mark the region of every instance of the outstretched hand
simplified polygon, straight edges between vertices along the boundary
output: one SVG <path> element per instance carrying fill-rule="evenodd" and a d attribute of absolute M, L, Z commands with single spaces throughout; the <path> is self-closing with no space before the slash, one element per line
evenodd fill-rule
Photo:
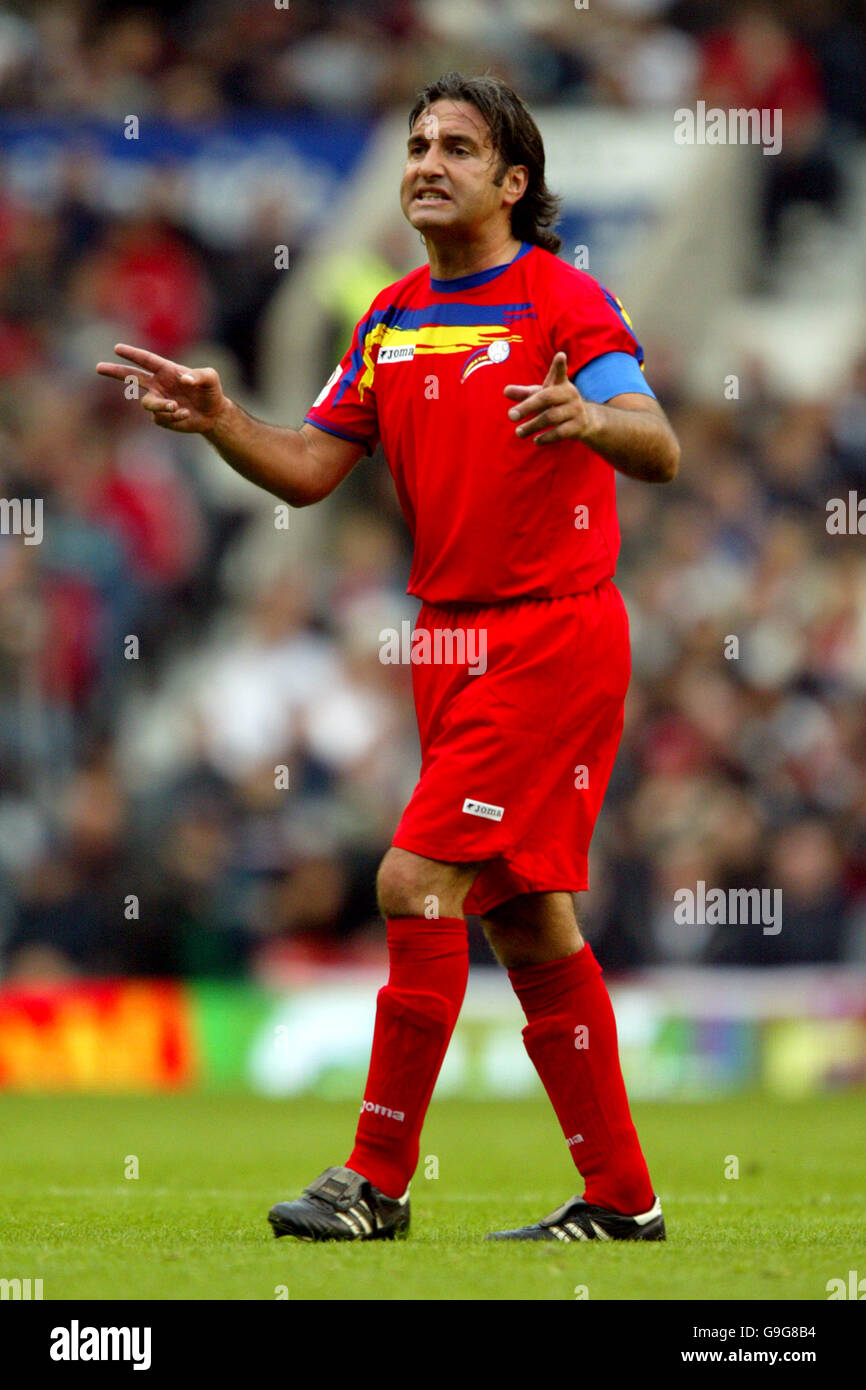
<path fill-rule="evenodd" d="M 127 359 L 134 366 L 125 366 L 119 363 L 101 362 L 96 365 L 96 373 L 128 383 L 132 377 L 137 384 L 138 398 L 143 408 L 151 413 L 156 424 L 183 433 L 205 433 L 213 427 L 226 401 L 217 372 L 212 368 L 193 369 L 169 360 L 149 351 L 125 344 L 117 344 L 114 349 L 117 355 Z"/>
<path fill-rule="evenodd" d="M 520 402 L 508 411 L 509 420 L 522 421 L 514 432 L 520 438 L 535 434 L 535 444 L 548 444 L 567 439 L 583 439 L 590 428 L 590 414 L 588 404 L 568 377 L 566 353 L 558 351 L 554 356 L 543 384 L 506 386 L 503 393 L 512 400 Z"/>

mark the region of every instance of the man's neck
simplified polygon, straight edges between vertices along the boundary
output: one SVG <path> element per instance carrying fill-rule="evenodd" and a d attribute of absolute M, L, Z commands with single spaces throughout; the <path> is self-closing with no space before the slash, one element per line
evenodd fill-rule
<path fill-rule="evenodd" d="M 480 245 L 475 242 L 450 242 L 440 245 L 434 244 L 429 235 L 426 241 L 431 278 L 438 280 L 454 279 L 479 273 L 508 263 L 515 258 L 521 248 L 522 242 L 508 232 L 494 242 Z"/>

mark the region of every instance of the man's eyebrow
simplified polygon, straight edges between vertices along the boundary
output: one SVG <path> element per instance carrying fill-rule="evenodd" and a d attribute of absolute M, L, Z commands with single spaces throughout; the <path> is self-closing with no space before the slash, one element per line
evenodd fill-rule
<path fill-rule="evenodd" d="M 451 144 L 456 143 L 471 145 L 476 148 L 480 148 L 478 142 L 473 136 L 468 134 L 452 133 L 442 132 L 439 137 L 440 141 Z M 422 141 L 427 142 L 428 136 L 421 130 L 416 132 L 412 132 L 408 138 L 408 145 L 416 141 Z"/>

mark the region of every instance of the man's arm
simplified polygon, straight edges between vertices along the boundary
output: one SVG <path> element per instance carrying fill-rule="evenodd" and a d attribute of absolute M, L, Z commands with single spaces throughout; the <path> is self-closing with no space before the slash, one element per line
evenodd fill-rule
<path fill-rule="evenodd" d="M 311 505 L 329 495 L 350 471 L 366 451 L 363 445 L 319 429 L 307 422 L 298 430 L 266 424 L 251 416 L 231 401 L 227 401 L 225 410 L 220 414 L 212 428 L 202 433 L 224 460 L 245 477 L 295 507 Z"/>
<path fill-rule="evenodd" d="M 217 372 L 212 368 L 192 369 L 139 348 L 118 343 L 114 351 L 135 366 L 101 362 L 96 369 L 99 374 L 121 380 L 134 377 L 143 393 L 139 401 L 158 425 L 178 433 L 199 433 L 210 442 L 225 461 L 244 477 L 293 506 L 300 507 L 317 502 L 332 492 L 366 450 L 362 444 L 331 434 L 306 423 L 299 430 L 267 424 L 251 416 L 224 394 Z"/>
<path fill-rule="evenodd" d="M 652 483 L 667 483 L 677 475 L 680 459 L 680 446 L 663 410 L 654 398 L 638 393 L 626 393 L 613 397 L 605 404 L 585 400 L 567 376 L 566 353 L 557 351 L 543 386 L 507 386 L 505 395 L 518 402 L 508 413 L 511 420 L 520 421 L 515 432 L 521 437 L 535 435 L 535 443 L 541 445 L 572 438 L 582 441 L 627 476 Z"/>
<path fill-rule="evenodd" d="M 626 393 L 612 398 L 605 404 L 583 401 L 588 416 L 587 427 L 582 436 L 583 441 L 625 475 L 652 483 L 670 483 L 677 475 L 680 458 L 680 446 L 662 408 L 654 398 L 637 393 Z"/>

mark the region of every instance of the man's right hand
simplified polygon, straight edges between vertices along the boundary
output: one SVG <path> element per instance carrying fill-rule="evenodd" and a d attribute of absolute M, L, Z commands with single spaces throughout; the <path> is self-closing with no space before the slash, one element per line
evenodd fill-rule
<path fill-rule="evenodd" d="M 115 353 L 136 365 L 130 367 L 117 363 L 101 362 L 96 365 L 96 373 L 126 382 L 132 376 L 138 381 L 140 404 L 153 415 L 154 423 L 177 432 L 208 434 L 215 426 L 221 414 L 230 403 L 223 392 L 217 372 L 212 368 L 194 369 L 178 364 L 149 351 L 125 344 L 115 344 Z"/>
<path fill-rule="evenodd" d="M 253 417 L 224 394 L 217 372 L 211 368 L 191 369 L 146 350 L 118 343 L 114 352 L 135 365 L 101 362 L 95 368 L 99 374 L 122 381 L 132 378 L 137 383 L 140 403 L 160 426 L 178 433 L 200 433 L 230 466 L 248 480 L 295 507 L 307 506 L 329 495 L 366 450 L 364 443 L 340 436 L 306 422 L 300 430 L 268 424 Z"/>

